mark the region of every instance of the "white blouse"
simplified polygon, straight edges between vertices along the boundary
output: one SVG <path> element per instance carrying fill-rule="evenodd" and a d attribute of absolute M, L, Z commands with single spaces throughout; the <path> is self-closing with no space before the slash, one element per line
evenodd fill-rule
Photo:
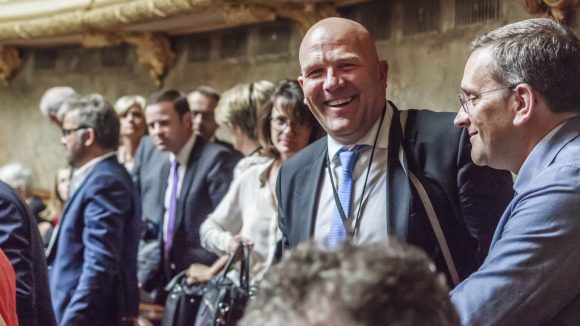
<path fill-rule="evenodd" d="M 270 258 L 275 250 L 276 243 L 279 238 L 277 223 L 277 208 L 274 197 L 270 190 L 267 180 L 264 185 L 260 185 L 260 175 L 270 167 L 273 162 L 272 158 L 265 161 L 265 162 L 253 165 L 235 177 L 226 195 L 214 211 L 207 218 L 201 226 L 200 233 L 202 247 L 219 255 L 228 254 L 229 244 L 233 236 L 238 234 L 253 241 L 254 245 L 250 261 L 250 274 L 254 281 L 259 280 L 270 264 Z"/>

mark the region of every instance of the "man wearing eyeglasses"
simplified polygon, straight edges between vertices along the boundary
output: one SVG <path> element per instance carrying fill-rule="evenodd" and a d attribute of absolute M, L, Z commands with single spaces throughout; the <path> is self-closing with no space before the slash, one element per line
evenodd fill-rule
<path fill-rule="evenodd" d="M 580 94 L 580 41 L 573 31 L 551 19 L 542 18 L 527 20 L 502 27 L 477 38 L 470 45 L 470 56 L 465 67 L 460 94 L 461 109 L 455 119 L 455 124 L 468 130 L 472 146 L 471 155 L 475 163 L 512 171 L 517 175 L 514 186 L 516 194 L 500 219 L 487 258 L 478 270 L 452 291 L 452 300 L 458 309 L 464 325 L 580 325 Z"/>
<path fill-rule="evenodd" d="M 388 63 L 378 58 L 377 50 L 369 32 L 361 24 L 342 18 L 329 18 L 316 23 L 307 33 L 300 46 L 299 57 L 302 73 L 298 80 L 304 91 L 305 101 L 328 135 L 299 152 L 282 166 L 276 186 L 279 206 L 279 223 L 285 247 L 292 247 L 312 237 L 322 245 L 334 247 L 349 241 L 360 244 L 382 242 L 392 236 L 423 248 L 435 262 L 439 270 L 446 273 L 450 284 L 456 284 L 478 268 L 483 260 L 501 213 L 513 195 L 510 173 L 475 166 L 469 157 L 470 147 L 467 134 L 453 127 L 453 114 L 422 110 L 399 111 L 386 97 Z"/>
<path fill-rule="evenodd" d="M 126 322 L 130 324 L 136 319 L 138 306 L 137 269 L 137 249 L 140 230 L 140 217 L 137 193 L 131 178 L 126 170 L 117 160 L 116 150 L 119 142 L 119 121 L 113 108 L 98 93 L 86 96 L 72 96 L 59 110 L 59 119 L 62 123 L 62 142 L 65 147 L 68 161 L 74 169 L 69 196 L 60 222 L 47 249 L 47 262 L 49 266 L 49 280 L 53 304 L 58 325 L 119 325 Z"/>

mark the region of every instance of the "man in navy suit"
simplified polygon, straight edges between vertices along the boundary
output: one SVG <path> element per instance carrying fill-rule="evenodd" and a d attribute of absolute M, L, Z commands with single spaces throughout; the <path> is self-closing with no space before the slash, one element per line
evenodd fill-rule
<path fill-rule="evenodd" d="M 468 131 L 472 145 L 471 155 L 475 163 L 512 171 L 518 175 L 513 186 L 516 194 L 502 216 L 495 232 L 487 258 L 479 269 L 452 291 L 452 301 L 457 307 L 463 325 L 580 325 L 580 40 L 572 29 L 546 17 L 509 24 L 476 38 L 470 45 L 470 56 L 465 67 L 459 98 L 462 106 L 456 117 L 456 125 Z"/>
<path fill-rule="evenodd" d="M 156 264 L 149 264 L 147 271 L 139 271 L 144 277 L 142 281 L 142 288 L 149 291 L 164 285 L 177 273 L 186 269 L 193 263 L 211 265 L 218 257 L 201 247 L 199 236 L 199 227 L 209 213 L 213 211 L 226 193 L 232 179 L 233 169 L 240 157 L 221 145 L 207 143 L 205 139 L 194 135 L 192 127 L 192 115 L 186 97 L 176 90 L 164 90 L 151 95 L 146 105 L 145 114 L 151 139 L 158 150 L 169 153 L 168 158 L 160 164 L 160 171 L 155 171 L 157 177 L 149 176 L 149 183 L 155 184 L 161 190 L 155 203 L 161 216 L 153 216 L 154 220 L 162 221 L 158 231 L 159 246 Z"/>
<path fill-rule="evenodd" d="M 47 250 L 50 286 L 57 321 L 59 325 L 116 325 L 134 320 L 138 313 L 137 262 L 137 249 L 140 230 L 140 217 L 137 193 L 131 178 L 124 167 L 117 162 L 116 151 L 119 141 L 119 121 L 111 105 L 99 94 L 71 98 L 59 111 L 62 123 L 62 142 L 66 149 L 68 161 L 75 168 L 71 179 L 70 194 L 59 225 Z"/>
<path fill-rule="evenodd" d="M 452 128 L 453 114 L 415 110 L 400 112 L 386 97 L 388 63 L 379 59 L 371 34 L 361 24 L 342 18 L 328 18 L 317 23 L 307 32 L 300 47 L 299 56 L 302 74 L 298 79 L 304 91 L 306 103 L 328 134 L 287 161 L 281 168 L 276 186 L 279 205 L 279 222 L 284 247 L 292 247 L 312 237 L 322 245 L 333 246 L 350 240 L 356 243 L 382 242 L 392 236 L 421 247 L 435 262 L 439 270 L 446 272 L 450 284 L 456 284 L 475 270 L 483 260 L 499 217 L 512 195 L 510 173 L 475 166 L 469 157 L 470 146 L 466 132 Z M 352 160 L 342 162 L 344 157 L 355 157 L 359 158 L 353 165 Z M 344 189 L 349 189 L 350 197 L 342 196 Z"/>
<path fill-rule="evenodd" d="M 42 241 L 34 218 L 23 201 L 12 188 L 0 181 L 0 247 L 8 258 L 16 273 L 16 290 L 17 310 L 19 325 L 26 326 L 46 325 L 50 326 L 56 324 L 52 307 L 48 283 L 47 270 Z"/>

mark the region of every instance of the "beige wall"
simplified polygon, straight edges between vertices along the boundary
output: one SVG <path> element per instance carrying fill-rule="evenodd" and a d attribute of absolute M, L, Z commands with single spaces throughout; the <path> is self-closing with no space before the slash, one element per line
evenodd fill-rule
<path fill-rule="evenodd" d="M 92 63 L 98 62 L 99 51 L 76 48 L 57 49 L 59 57 L 55 71 L 41 72 L 34 69 L 30 50 L 23 53 L 24 65 L 8 87 L 0 87 L 0 165 L 15 161 L 19 161 L 33 169 L 37 187 L 50 188 L 54 172 L 58 166 L 65 165 L 64 152 L 59 142 L 60 131 L 45 120 L 38 110 L 38 101 L 44 90 L 55 85 L 70 85 L 82 93 L 99 92 L 112 101 L 122 95 L 135 93 L 147 95 L 156 89 L 136 60 L 134 53 L 129 54 L 133 63 L 121 68 L 104 68 Z M 457 111 L 456 95 L 466 58 L 465 48 L 475 34 L 482 33 L 501 25 L 530 17 L 523 9 L 519 1 L 503 0 L 499 21 L 454 29 L 452 0 L 444 0 L 442 15 L 443 24 L 441 32 L 412 36 L 402 36 L 400 18 L 394 18 L 390 40 L 377 43 L 380 55 L 389 61 L 388 96 L 402 108 L 428 108 L 441 111 Z M 187 63 L 185 52 L 178 42 L 175 47 L 177 54 L 176 63 L 165 79 L 164 87 L 174 87 L 185 91 L 200 84 L 209 84 L 223 91 L 238 83 L 266 79 L 274 81 L 284 78 L 294 78 L 300 73 L 297 60 L 298 36 L 293 36 L 289 54 L 264 57 L 253 57 L 246 60 L 225 62 L 212 53 L 213 59 L 205 63 Z M 398 4 L 393 17 L 401 17 L 402 8 Z"/>

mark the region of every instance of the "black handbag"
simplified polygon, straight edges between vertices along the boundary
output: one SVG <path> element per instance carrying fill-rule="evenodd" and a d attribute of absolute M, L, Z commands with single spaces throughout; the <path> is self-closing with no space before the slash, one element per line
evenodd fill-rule
<path fill-rule="evenodd" d="M 195 326 L 224 326 L 237 325 L 237 322 L 242 318 L 247 303 L 251 295 L 249 281 L 249 276 L 250 250 L 247 245 L 240 245 L 232 256 L 228 260 L 222 272 L 207 283 L 204 292 L 202 300 L 195 322 Z M 228 272 L 232 269 L 235 264 L 236 258 L 243 251 L 240 272 L 239 285 L 231 279 L 227 277 Z"/>
<path fill-rule="evenodd" d="M 196 316 L 203 294 L 203 289 L 206 284 L 197 284 L 191 285 L 186 283 L 186 269 L 172 278 L 170 282 L 166 285 L 165 289 L 168 293 L 165 306 L 164 316 L 162 322 L 162 326 L 191 326 Z"/>

